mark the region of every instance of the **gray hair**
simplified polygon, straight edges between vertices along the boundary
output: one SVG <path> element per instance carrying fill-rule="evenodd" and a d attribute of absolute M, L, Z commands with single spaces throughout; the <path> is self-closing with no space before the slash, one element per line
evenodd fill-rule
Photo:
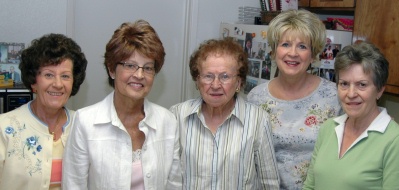
<path fill-rule="evenodd" d="M 372 74 L 373 83 L 377 88 L 378 92 L 384 87 L 387 81 L 389 72 L 389 63 L 384 56 L 376 46 L 368 42 L 359 42 L 352 45 L 349 45 L 345 47 L 337 54 L 334 67 L 335 69 L 335 73 L 336 81 L 338 81 L 340 76 L 339 77 L 339 72 L 347 69 L 351 66 L 355 64 L 360 64 L 363 68 L 364 73 L 368 74 Z"/>

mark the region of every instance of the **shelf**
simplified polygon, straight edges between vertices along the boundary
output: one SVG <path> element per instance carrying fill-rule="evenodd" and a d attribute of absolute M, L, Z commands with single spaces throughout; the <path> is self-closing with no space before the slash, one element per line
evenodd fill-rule
<path fill-rule="evenodd" d="M 299 9 L 305 9 L 309 11 L 317 14 L 330 15 L 339 15 L 350 16 L 354 16 L 355 10 L 355 8 L 330 8 L 314 7 L 316 8 L 310 7 L 299 7 Z"/>

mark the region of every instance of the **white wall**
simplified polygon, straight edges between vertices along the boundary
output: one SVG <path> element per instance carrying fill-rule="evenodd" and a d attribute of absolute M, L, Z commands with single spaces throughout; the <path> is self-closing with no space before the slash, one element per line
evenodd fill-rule
<path fill-rule="evenodd" d="M 59 33 L 66 34 L 67 28 L 67 1 L 41 0 L 21 0 L 17 1 L 9 0 L 0 0 L 0 42 L 10 42 L 25 43 L 25 48 L 30 44 L 31 40 L 40 37 L 45 34 L 50 33 Z"/>
<path fill-rule="evenodd" d="M 165 63 L 161 71 L 156 77 L 152 90 L 149 97 L 152 101 L 163 104 L 163 106 L 169 106 L 173 103 L 178 102 L 180 95 L 179 90 L 182 79 L 182 70 L 181 65 L 183 58 L 183 40 L 184 36 L 183 32 L 186 0 L 170 0 L 166 1 L 154 0 L 139 1 L 123 0 L 114 1 L 104 0 L 97 0 L 95 1 L 75 1 L 74 14 L 75 18 L 74 23 L 74 35 L 76 40 L 82 47 L 85 51 L 88 60 L 87 77 L 76 97 L 73 98 L 74 102 L 74 107 L 78 108 L 92 104 L 101 100 L 113 89 L 108 86 L 106 72 L 103 66 L 103 56 L 106 44 L 111 37 L 115 29 L 120 26 L 123 22 L 132 22 L 138 19 L 145 19 L 154 27 L 163 42 L 166 52 L 166 56 Z"/>
<path fill-rule="evenodd" d="M 154 85 L 148 98 L 152 101 L 157 103 L 167 108 L 186 99 L 193 98 L 198 96 L 190 76 L 188 66 L 188 60 L 191 53 L 203 40 L 211 38 L 217 38 L 219 34 L 219 24 L 223 21 L 236 21 L 238 14 L 238 7 L 243 5 L 250 6 L 258 6 L 258 0 L 220 0 L 216 1 L 206 0 L 170 0 L 166 1 L 156 0 L 137 1 L 125 0 L 120 0 L 116 3 L 108 0 L 100 0 L 98 1 L 75 1 L 74 12 L 74 35 L 76 40 L 83 48 L 89 61 L 87 74 L 87 78 L 77 96 L 72 99 L 74 108 L 78 108 L 89 105 L 101 100 L 112 90 L 107 84 L 107 76 L 102 64 L 105 47 L 113 32 L 122 22 L 129 21 L 133 21 L 139 18 L 147 20 L 157 31 L 165 47 L 166 53 L 166 57 L 165 64 L 161 71 L 156 77 Z"/>
<path fill-rule="evenodd" d="M 238 19 L 238 11 L 240 6 L 260 7 L 259 0 L 192 0 L 192 10 L 189 10 L 193 13 L 193 17 L 189 26 L 190 30 L 190 35 L 188 41 L 188 57 L 199 45 L 199 44 L 205 40 L 213 38 L 219 38 L 220 23 L 223 22 L 235 23 Z M 186 99 L 195 98 L 199 96 L 199 94 L 195 87 L 194 83 L 189 72 L 189 69 L 187 65 L 186 73 L 185 98 Z M 188 58 L 185 64 L 189 65 L 188 64 Z"/>
<path fill-rule="evenodd" d="M 0 0 L 0 41 L 11 42 L 23 42 L 28 46 L 31 40 L 51 32 L 66 34 L 74 39 L 82 48 L 88 60 L 87 76 L 78 94 L 70 100 L 67 106 L 72 109 L 76 109 L 93 104 L 101 100 L 112 90 L 107 83 L 107 75 L 102 63 L 106 44 L 117 27 L 124 22 L 136 20 L 140 18 L 147 20 L 157 31 L 165 47 L 166 53 L 165 65 L 156 77 L 153 88 L 148 98 L 162 106 L 167 107 L 190 98 L 194 98 L 198 96 L 197 92 L 188 71 L 188 59 L 193 50 L 204 40 L 219 37 L 219 24 L 223 21 L 233 22 L 238 20 L 238 6 L 259 6 L 259 0 L 170 0 L 166 1 L 160 0 L 148 0 L 144 1 L 134 0 L 120 0 L 116 1 L 102 0 L 69 0 L 65 1 L 43 0 L 21 0 L 17 1 L 5 0 Z"/>
<path fill-rule="evenodd" d="M 73 38 L 80 44 L 89 62 L 86 81 L 82 85 L 78 94 L 69 101 L 68 108 L 77 109 L 89 105 L 101 100 L 112 90 L 107 84 L 107 76 L 102 64 L 105 45 L 114 31 L 122 22 L 131 21 L 142 18 L 150 22 L 158 32 L 166 50 L 166 62 L 161 72 L 157 77 L 149 98 L 153 101 L 165 107 L 169 107 L 174 104 L 198 96 L 197 92 L 190 76 L 188 66 L 188 59 L 193 50 L 204 40 L 219 37 L 219 26 L 221 22 L 236 22 L 238 15 L 238 7 L 243 6 L 259 7 L 259 0 L 148 0 L 144 1 L 134 0 L 120 0 L 116 1 L 102 0 L 57 0 L 0 0 L 0 42 L 10 42 L 25 43 L 25 46 L 29 46 L 32 40 L 48 33 L 61 33 Z M 386 106 L 393 117 L 399 119 L 398 96 L 384 95 L 380 103 L 381 106 Z"/>

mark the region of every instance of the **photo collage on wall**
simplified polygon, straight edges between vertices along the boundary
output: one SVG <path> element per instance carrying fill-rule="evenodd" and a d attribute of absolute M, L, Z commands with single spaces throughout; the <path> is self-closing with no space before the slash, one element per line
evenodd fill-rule
<path fill-rule="evenodd" d="M 311 73 L 331 81 L 335 83 L 335 72 L 334 70 L 335 58 L 337 54 L 341 49 L 342 45 L 340 44 L 327 43 L 324 49 L 319 55 L 320 64 L 318 66 L 312 65 Z M 327 39 L 327 42 L 329 42 L 329 39 Z"/>
<path fill-rule="evenodd" d="M 260 84 L 265 82 L 270 79 L 271 73 L 271 67 L 270 48 L 267 43 L 268 42 L 254 40 L 254 33 L 246 33 L 244 41 L 240 40 L 243 46 L 245 51 L 248 55 L 248 64 L 249 71 L 247 75 L 247 79 L 246 84 L 244 90 L 244 94 L 248 94 L 251 89 Z"/>
<path fill-rule="evenodd" d="M 8 82 L 11 78 L 14 84 L 18 84 L 22 83 L 21 78 L 21 74 L 19 67 L 21 55 L 22 51 L 25 47 L 24 43 L 12 43 L 0 42 L 0 80 L 4 82 Z"/>
<path fill-rule="evenodd" d="M 221 30 L 221 35 L 224 39 L 226 37 L 231 37 L 237 41 L 241 45 L 248 56 L 248 72 L 246 76 L 246 82 L 244 86 L 241 90 L 240 94 L 245 97 L 253 88 L 274 78 L 273 73 L 273 67 L 275 71 L 276 65 L 272 66 L 271 53 L 271 49 L 267 43 L 266 34 L 266 28 L 259 28 L 259 33 L 254 33 L 246 32 L 239 27 L 231 28 L 232 33 L 228 27 L 222 27 Z M 255 29 L 251 31 L 256 31 Z"/>

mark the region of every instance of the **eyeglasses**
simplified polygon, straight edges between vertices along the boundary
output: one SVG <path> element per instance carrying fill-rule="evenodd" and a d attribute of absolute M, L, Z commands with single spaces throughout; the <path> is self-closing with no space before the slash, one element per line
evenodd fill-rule
<path fill-rule="evenodd" d="M 232 82 L 234 77 L 239 76 L 237 75 L 229 75 L 225 73 L 224 73 L 217 75 L 218 80 L 223 84 L 228 84 Z M 216 76 L 213 74 L 206 74 L 204 75 L 198 75 L 199 78 L 202 83 L 206 84 L 210 84 L 215 80 Z"/>
<path fill-rule="evenodd" d="M 152 66 L 145 65 L 141 67 L 136 64 L 129 63 L 125 62 L 118 62 L 118 64 L 121 64 L 125 70 L 130 71 L 134 73 L 135 72 L 139 69 L 141 68 L 144 72 L 146 74 L 150 75 L 154 75 L 155 73 L 155 68 Z"/>

